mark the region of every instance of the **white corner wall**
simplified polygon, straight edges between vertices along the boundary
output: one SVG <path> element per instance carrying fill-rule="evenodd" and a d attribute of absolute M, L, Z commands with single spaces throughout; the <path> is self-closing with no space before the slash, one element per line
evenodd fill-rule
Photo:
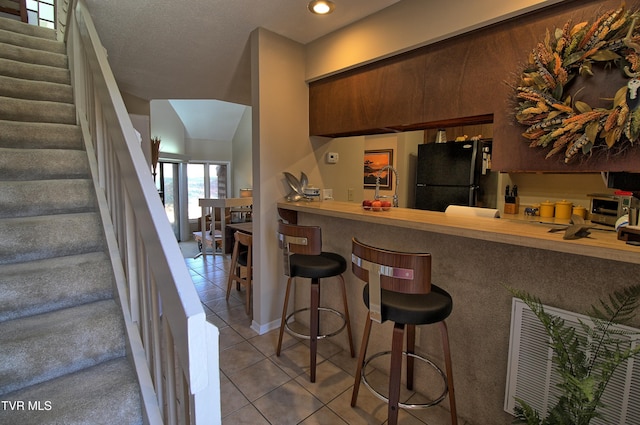
<path fill-rule="evenodd" d="M 259 27 L 251 35 L 253 141 L 254 211 L 253 246 L 256 253 L 254 260 L 254 330 L 262 333 L 278 326 L 284 295 L 286 280 L 282 272 L 281 256 L 276 237 L 278 215 L 276 203 L 288 193 L 282 173 L 287 170 L 297 176 L 301 171 L 305 171 L 311 180 L 319 181 L 320 177 L 314 153 L 309 140 L 308 113 L 308 87 L 304 80 L 305 66 L 305 51 L 302 45 Z"/>
<path fill-rule="evenodd" d="M 185 130 L 182 122 L 173 108 L 167 100 L 152 100 L 150 103 L 150 118 L 151 138 L 157 137 L 161 138 L 160 151 L 167 153 L 186 155 L 185 138 Z"/>
<path fill-rule="evenodd" d="M 249 188 L 253 188 L 252 151 L 252 122 L 251 124 L 252 114 L 251 107 L 246 107 L 233 138 L 232 145 L 232 171 L 233 197 L 239 197 L 239 189 Z"/>

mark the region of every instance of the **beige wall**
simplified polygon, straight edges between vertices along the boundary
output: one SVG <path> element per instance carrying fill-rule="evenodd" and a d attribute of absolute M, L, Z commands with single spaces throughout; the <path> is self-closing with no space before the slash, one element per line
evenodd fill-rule
<path fill-rule="evenodd" d="M 167 100 L 152 100 L 150 103 L 150 112 L 151 120 L 150 124 L 151 130 L 151 137 L 160 137 L 161 141 L 160 148 L 162 152 L 185 155 L 186 154 L 185 137 L 185 131 L 182 122 L 173 108 Z"/>
<path fill-rule="evenodd" d="M 404 0 L 342 29 L 322 37 L 307 45 L 306 79 L 310 81 L 356 66 L 432 43 L 515 16 L 543 7 L 558 3 L 564 0 L 485 0 L 473 2 L 465 2 L 463 10 L 457 1 L 426 0 Z"/>
<path fill-rule="evenodd" d="M 233 173 L 232 177 L 233 183 L 233 193 L 230 197 L 238 197 L 240 189 L 253 187 L 252 156 L 252 141 L 251 108 L 247 107 L 241 119 L 232 141 L 232 163 Z"/>
<path fill-rule="evenodd" d="M 304 63 L 305 53 L 304 46 L 264 29 L 256 29 L 251 36 L 252 67 L 253 141 L 254 211 L 253 247 L 256 253 L 254 265 L 254 329 L 261 333 L 278 326 L 281 311 L 286 280 L 282 273 L 281 256 L 276 237 L 278 215 L 276 203 L 288 193 L 282 174 L 286 170 L 298 176 L 303 170 L 312 181 L 320 181 L 318 166 L 308 135 L 308 91 L 304 79 L 305 68 Z"/>
<path fill-rule="evenodd" d="M 222 141 L 211 139 L 197 139 L 185 138 L 185 154 L 195 161 L 200 160 L 209 160 L 230 162 L 232 159 L 232 144 L 227 141 Z"/>

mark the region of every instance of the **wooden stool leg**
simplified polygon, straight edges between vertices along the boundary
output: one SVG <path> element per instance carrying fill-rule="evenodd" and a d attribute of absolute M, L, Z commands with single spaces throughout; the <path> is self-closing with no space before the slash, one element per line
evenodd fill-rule
<path fill-rule="evenodd" d="M 388 424 L 391 425 L 397 425 L 398 417 L 398 406 L 400 395 L 402 364 L 402 355 L 404 339 L 404 324 L 395 323 L 393 332 L 389 381 Z"/>
<path fill-rule="evenodd" d="M 282 316 L 278 342 L 276 353 L 277 356 L 280 356 L 282 342 L 286 319 L 291 283 L 292 279 L 290 276 L 287 281 L 287 286 L 286 290 Z"/>
<path fill-rule="evenodd" d="M 450 350 L 447 325 L 444 320 L 440 324 L 443 348 L 445 360 L 446 372 L 450 407 L 451 419 L 452 425 L 457 425 L 457 413 L 453 380 L 451 357 Z"/>
<path fill-rule="evenodd" d="M 407 325 L 406 339 L 407 341 L 407 354 L 415 354 L 415 325 Z M 408 390 L 413 390 L 414 364 L 414 358 L 408 355 L 407 356 L 406 382 L 406 386 Z"/>
<path fill-rule="evenodd" d="M 227 302 L 229 299 L 230 293 L 233 281 L 235 280 L 235 276 L 237 272 L 237 263 L 238 259 L 239 245 L 237 241 L 234 246 L 228 278 L 226 297 Z M 239 285 L 239 283 L 236 284 Z"/>
<path fill-rule="evenodd" d="M 310 308 L 310 381 L 315 383 L 316 375 L 316 361 L 317 345 L 319 330 L 319 311 L 318 309 L 320 301 L 320 287 L 318 279 L 312 279 L 311 285 Z"/>
<path fill-rule="evenodd" d="M 355 407 L 357 399 L 361 381 L 361 377 L 362 369 L 366 356 L 367 349 L 368 345 L 368 341 L 370 336 L 372 321 L 370 317 L 370 313 L 367 313 L 367 317 L 363 334 L 358 360 L 357 367 L 355 375 L 355 380 L 353 389 L 352 394 L 351 406 Z"/>
<path fill-rule="evenodd" d="M 341 280 L 342 292 L 344 308 L 344 312 L 348 337 L 351 357 L 355 357 L 355 353 L 354 349 L 352 333 L 350 322 L 350 317 L 348 307 L 347 297 L 346 290 L 345 281 L 341 273 L 339 276 Z"/>

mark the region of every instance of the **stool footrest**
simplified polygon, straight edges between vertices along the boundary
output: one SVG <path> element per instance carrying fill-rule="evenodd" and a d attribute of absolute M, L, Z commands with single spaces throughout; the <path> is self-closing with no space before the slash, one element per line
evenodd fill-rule
<path fill-rule="evenodd" d="M 337 330 L 333 332 L 325 334 L 319 335 L 317 337 L 318 340 L 334 336 L 338 334 L 344 330 L 347 322 L 343 313 L 337 310 L 331 308 L 325 307 L 318 307 L 318 311 L 324 311 L 329 312 L 338 316 L 342 319 L 343 322 L 341 327 Z M 309 340 L 311 339 L 310 335 L 300 333 L 295 331 L 290 328 L 289 323 L 290 319 L 295 315 L 301 312 L 310 311 L 309 307 L 297 310 L 287 316 L 285 322 L 285 330 L 290 334 L 296 337 Z"/>
<path fill-rule="evenodd" d="M 432 407 L 444 400 L 448 393 L 448 389 L 447 378 L 443 371 L 434 363 L 426 357 L 423 357 L 416 354 L 403 351 L 402 354 L 406 357 L 411 357 L 426 363 L 438 372 L 443 380 L 444 385 L 444 389 L 441 395 L 435 399 L 427 403 L 417 404 L 408 404 L 399 402 L 397 406 L 407 409 L 424 409 Z M 375 354 L 367 358 L 364 362 L 361 371 L 361 380 L 370 391 L 378 398 L 388 403 L 389 399 L 372 387 L 367 380 L 366 375 L 366 368 L 370 361 L 382 356 L 391 354 L 391 351 L 383 351 Z"/>

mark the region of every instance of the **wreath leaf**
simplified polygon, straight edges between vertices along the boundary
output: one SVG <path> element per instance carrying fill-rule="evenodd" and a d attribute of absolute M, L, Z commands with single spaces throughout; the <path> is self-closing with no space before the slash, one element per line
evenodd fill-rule
<path fill-rule="evenodd" d="M 577 111 L 581 113 L 591 112 L 593 110 L 592 109 L 587 103 L 580 101 L 576 101 L 574 105 Z"/>
<path fill-rule="evenodd" d="M 590 60 L 591 59 L 595 61 L 612 61 L 617 60 L 623 58 L 620 55 L 610 50 L 602 50 L 597 52 L 590 56 Z"/>
<path fill-rule="evenodd" d="M 519 103 L 515 110 L 515 119 L 528 128 L 523 134 L 531 147 L 546 148 L 548 158 L 564 151 L 564 162 L 568 163 L 580 154 L 589 155 L 598 147 L 615 148 L 621 150 L 634 145 L 640 138 L 640 107 L 633 104 L 627 105 L 628 88 L 626 84 L 619 88 L 613 97 L 602 96 L 601 101 L 612 102 L 606 107 L 593 107 L 584 101 L 573 100 L 587 85 L 574 91 L 573 95 L 566 92 L 570 83 L 575 82 L 576 77 L 590 78 L 597 72 L 617 72 L 627 66 L 630 78 L 640 70 L 640 33 L 635 27 L 635 16 L 640 16 L 640 11 L 626 11 L 624 2 L 618 9 L 603 13 L 591 22 L 586 21 L 573 25 L 568 21 L 563 27 L 547 30 L 542 41 L 537 43 L 530 53 L 528 62 L 523 69 L 516 90 Z"/>

